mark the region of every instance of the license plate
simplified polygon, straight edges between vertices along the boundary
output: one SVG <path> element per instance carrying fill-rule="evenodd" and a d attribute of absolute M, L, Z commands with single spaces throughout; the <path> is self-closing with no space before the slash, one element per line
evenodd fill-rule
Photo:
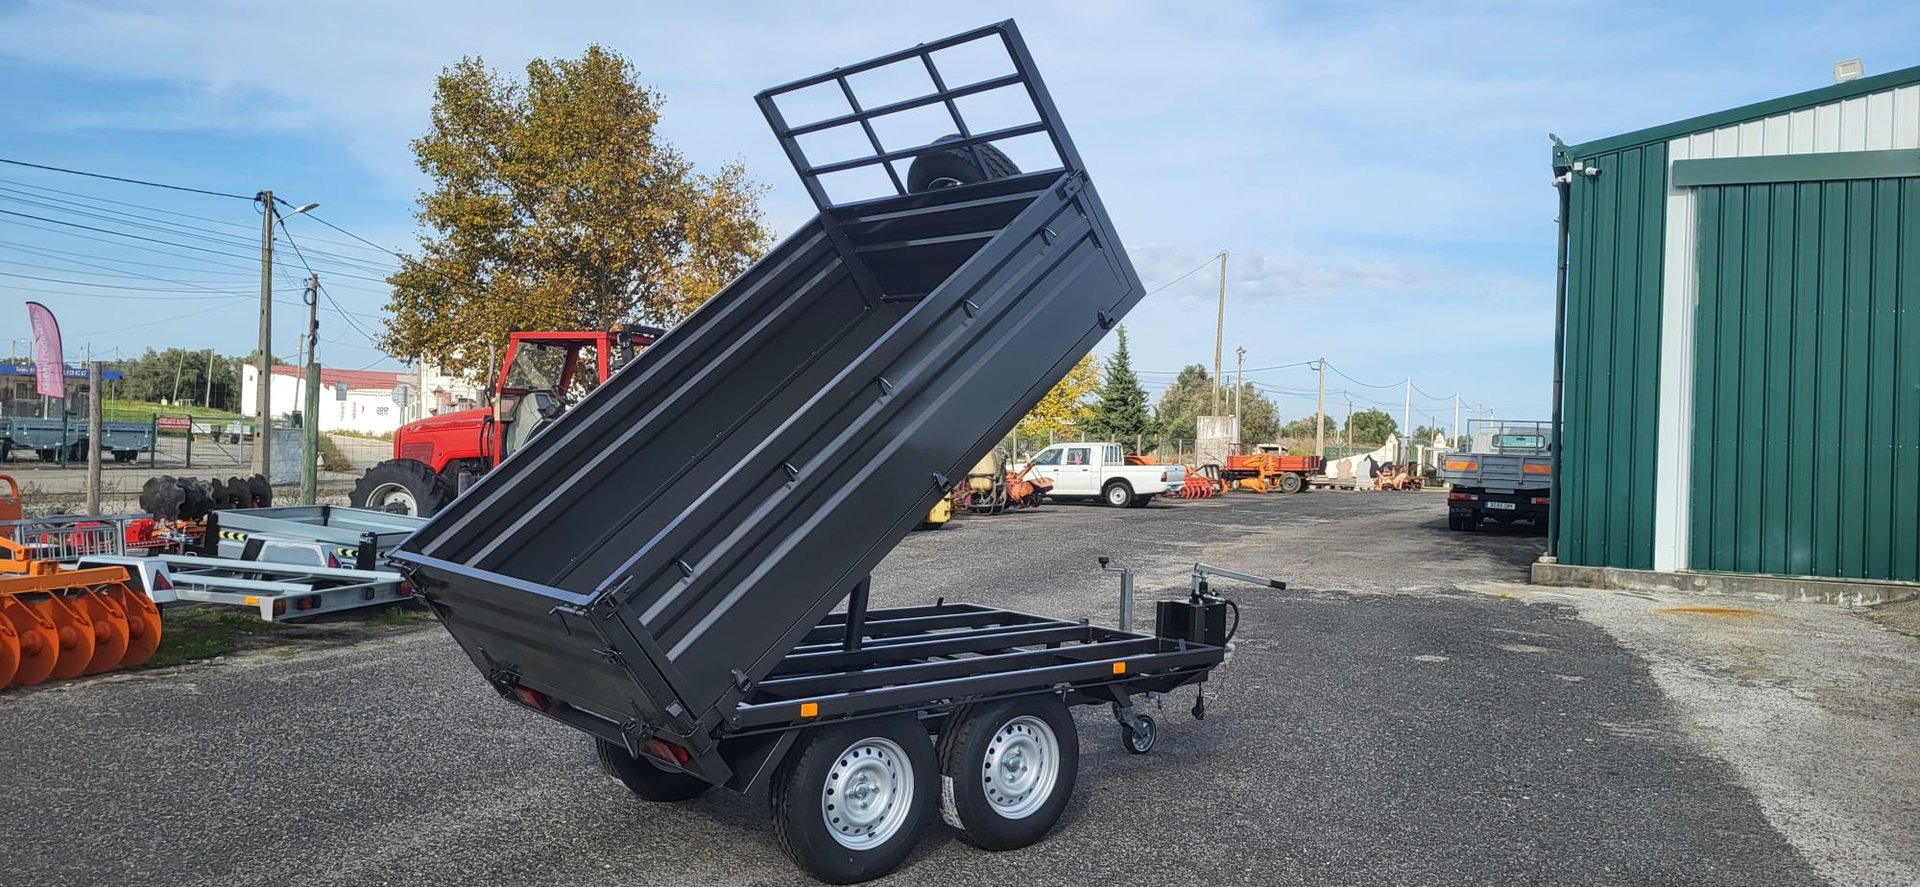
<path fill-rule="evenodd" d="M 1513 503 L 1493 501 L 1484 503 L 1486 507 L 1490 509 L 1507 510 L 1515 510 L 1517 506 Z"/>

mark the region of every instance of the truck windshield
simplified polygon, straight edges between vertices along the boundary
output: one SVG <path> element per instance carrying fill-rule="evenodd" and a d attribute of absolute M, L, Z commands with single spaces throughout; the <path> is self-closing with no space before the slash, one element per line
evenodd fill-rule
<path fill-rule="evenodd" d="M 1052 466 L 1059 464 L 1062 451 L 1058 449 L 1051 449 L 1041 452 L 1033 461 L 1033 465 Z"/>

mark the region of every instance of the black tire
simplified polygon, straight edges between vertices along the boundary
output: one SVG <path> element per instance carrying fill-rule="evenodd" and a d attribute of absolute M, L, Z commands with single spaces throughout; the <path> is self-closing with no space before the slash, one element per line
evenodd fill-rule
<path fill-rule="evenodd" d="M 1079 743 L 1074 721 L 1065 704 L 1056 697 L 1048 696 L 970 706 L 954 713 L 936 745 L 942 773 L 952 786 L 942 792 L 941 817 L 968 843 L 985 850 L 1002 851 L 1028 846 L 1042 839 L 1056 824 L 1069 801 L 1077 779 Z"/>
<path fill-rule="evenodd" d="M 1305 482 L 1301 475 L 1291 473 L 1281 474 L 1279 481 L 1279 492 L 1290 494 L 1301 492 L 1305 486 Z"/>
<path fill-rule="evenodd" d="M 843 884 L 872 880 L 895 870 L 913 850 L 925 828 L 929 811 L 938 797 L 939 783 L 934 748 L 916 717 L 893 717 L 812 728 L 805 732 L 773 778 L 769 794 L 776 842 L 804 871 L 824 882 Z M 883 791 L 874 803 L 890 798 L 906 807 L 896 814 L 891 803 L 877 814 L 883 824 L 892 819 L 887 836 L 871 846 L 850 846 L 838 838 L 859 843 L 861 836 L 847 833 L 852 823 L 840 821 L 826 805 L 844 803 L 828 801 L 829 781 L 857 780 L 862 773 L 898 776 L 893 791 Z M 892 746 L 882 754 L 866 754 L 883 743 Z M 901 753 L 901 760 L 885 766 L 895 749 Z M 909 787 L 911 791 L 903 799 L 897 790 Z M 899 766 L 903 765 L 911 772 L 899 774 Z"/>
<path fill-rule="evenodd" d="M 378 464 L 368 470 L 356 483 L 350 497 L 350 505 L 357 508 L 367 508 L 428 517 L 436 513 L 455 497 L 455 490 L 425 463 L 410 459 L 393 459 Z"/>
<path fill-rule="evenodd" d="M 58 460 L 58 450 L 51 448 L 36 449 L 36 455 L 39 460 L 43 462 L 53 462 Z"/>
<path fill-rule="evenodd" d="M 114 461 L 121 463 L 133 462 L 139 455 L 138 451 L 120 450 L 113 452 Z"/>
<path fill-rule="evenodd" d="M 1134 496 L 1128 506 L 1132 508 L 1143 508 L 1149 505 L 1152 501 L 1154 497 L 1149 495 L 1147 496 Z"/>
<path fill-rule="evenodd" d="M 713 786 L 689 774 L 670 770 L 633 756 L 624 748 L 596 738 L 595 743 L 597 757 L 604 771 L 623 784 L 637 796 L 648 801 L 667 803 L 689 800 L 702 794 Z"/>
<path fill-rule="evenodd" d="M 1120 725 L 1122 744 L 1129 754 L 1146 754 L 1151 751 L 1157 739 L 1157 723 L 1150 715 L 1138 714 L 1139 728 L 1137 729 L 1124 723 Z"/>
<path fill-rule="evenodd" d="M 1102 500 L 1106 505 L 1113 507 L 1126 507 L 1132 502 L 1133 492 L 1128 482 L 1117 480 L 1108 483 L 1103 489 L 1101 494 Z"/>
<path fill-rule="evenodd" d="M 1013 176 L 1019 173 L 1018 167 L 1001 151 L 989 144 L 976 145 L 980 160 L 976 160 L 972 149 L 963 146 L 931 148 L 915 157 L 908 170 L 907 187 L 911 194 L 976 183 Z M 958 134 L 941 137 L 934 142 L 935 146 L 961 138 Z"/>

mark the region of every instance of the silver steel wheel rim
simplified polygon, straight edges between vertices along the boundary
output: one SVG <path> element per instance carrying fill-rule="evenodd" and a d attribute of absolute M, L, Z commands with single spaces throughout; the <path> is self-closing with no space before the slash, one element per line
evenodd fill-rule
<path fill-rule="evenodd" d="M 395 483 L 388 483 L 376 487 L 369 497 L 368 508 L 372 510 L 385 510 L 394 505 L 402 505 L 406 508 L 404 515 L 417 516 L 419 512 L 418 502 L 410 490 L 403 485 Z"/>
<path fill-rule="evenodd" d="M 958 187 L 964 183 L 957 178 L 944 176 L 931 179 L 927 186 L 928 190 Z"/>
<path fill-rule="evenodd" d="M 1116 486 L 1109 491 L 1108 498 L 1109 502 L 1116 505 L 1123 504 L 1130 498 L 1130 494 L 1126 493 L 1124 488 Z"/>
<path fill-rule="evenodd" d="M 829 834 L 842 846 L 856 851 L 873 849 L 890 840 L 906 823 L 913 800 L 913 769 L 905 750 L 891 739 L 869 737 L 858 741 L 842 752 L 830 769 L 821 797 L 821 813 Z"/>
<path fill-rule="evenodd" d="M 991 739 L 983 763 L 983 791 L 990 807 L 997 815 L 1007 819 L 1022 819 L 1035 813 L 1051 796 L 1058 779 L 1060 762 L 1059 743 L 1051 727 L 1039 718 L 1028 715 L 1014 718 L 1002 726 Z"/>

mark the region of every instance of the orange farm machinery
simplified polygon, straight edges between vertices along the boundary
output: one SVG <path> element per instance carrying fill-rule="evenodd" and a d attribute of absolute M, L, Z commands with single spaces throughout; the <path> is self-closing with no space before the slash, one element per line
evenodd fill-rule
<path fill-rule="evenodd" d="M 1310 488 L 1309 479 L 1324 472 L 1324 460 L 1320 456 L 1287 454 L 1276 452 L 1258 452 L 1260 453 L 1228 455 L 1226 464 L 1219 472 L 1228 487 L 1253 492 L 1300 493 Z"/>
<path fill-rule="evenodd" d="M 1225 487 L 1217 466 L 1198 466 L 1189 464 L 1184 466 L 1185 482 L 1181 489 L 1168 493 L 1170 497 L 1186 499 L 1205 499 L 1224 494 Z M 1156 458 L 1150 455 L 1136 454 L 1129 454 L 1125 457 L 1128 464 L 1141 465 L 1153 465 L 1160 464 Z"/>
<path fill-rule="evenodd" d="M 147 596 L 129 586 L 126 569 L 119 567 L 67 569 L 47 555 L 89 545 L 99 525 L 32 535 L 19 531 L 22 509 L 18 487 L 12 478 L 0 474 L 0 689 L 34 685 L 53 679 L 66 679 L 139 665 L 152 657 L 161 640 L 161 622 L 158 610 Z"/>
<path fill-rule="evenodd" d="M 1030 478 L 1025 467 L 1016 472 L 1007 468 L 1007 459 L 1003 452 L 997 449 L 984 456 L 969 472 L 967 479 L 956 486 L 956 493 L 965 493 L 967 511 L 976 514 L 998 514 L 1006 511 L 1037 507 L 1052 487 L 1052 480 L 1045 478 Z"/>

